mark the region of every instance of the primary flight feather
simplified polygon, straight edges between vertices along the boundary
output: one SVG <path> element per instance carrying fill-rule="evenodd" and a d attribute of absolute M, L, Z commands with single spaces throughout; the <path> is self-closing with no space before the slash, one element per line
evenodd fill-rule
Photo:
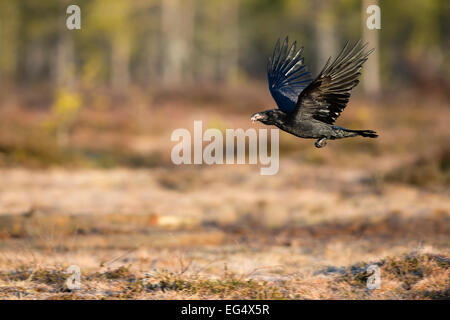
<path fill-rule="evenodd" d="M 332 63 L 330 57 L 320 73 L 314 80 L 304 64 L 303 47 L 297 50 L 296 41 L 289 47 L 287 36 L 282 45 L 278 39 L 272 56 L 268 62 L 268 77 L 269 89 L 279 109 L 268 110 L 252 115 L 251 121 L 259 121 L 268 125 L 274 125 L 281 129 L 298 137 L 318 139 L 314 145 L 319 148 L 325 146 L 327 139 L 333 140 L 342 138 L 358 136 L 374 138 L 378 137 L 377 132 L 370 130 L 353 130 L 334 125 L 335 121 L 346 106 L 349 100 L 351 91 L 359 82 L 360 72 L 364 63 L 373 50 L 366 51 L 367 44 L 363 44 L 359 41 L 351 47 L 348 42 Z"/>

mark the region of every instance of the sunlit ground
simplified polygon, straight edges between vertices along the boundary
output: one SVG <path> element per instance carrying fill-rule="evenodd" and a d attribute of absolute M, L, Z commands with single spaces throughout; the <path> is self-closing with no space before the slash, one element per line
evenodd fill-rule
<path fill-rule="evenodd" d="M 0 297 L 11 299 L 53 298 L 70 299 L 78 298 L 173 299 L 193 298 L 258 299 L 441 299 L 450 297 L 450 193 L 449 105 L 440 97 L 421 99 L 406 93 L 395 99 L 386 98 L 377 102 L 355 97 L 338 121 L 339 125 L 357 129 L 373 129 L 380 133 L 378 140 L 357 138 L 331 142 L 323 149 L 314 149 L 313 140 L 301 140 L 280 132 L 280 170 L 275 176 L 261 176 L 256 165 L 174 166 L 170 160 L 170 150 L 176 144 L 169 139 L 174 128 L 193 129 L 193 120 L 201 120 L 209 128 L 265 128 L 249 121 L 250 114 L 274 105 L 264 88 L 256 87 L 243 93 L 238 90 L 193 92 L 136 92 L 122 100 L 101 92 L 83 100 L 85 104 L 76 115 L 66 115 L 63 127 L 57 112 L 41 108 L 39 99 L 25 98 L 37 105 L 24 110 L 21 99 L 9 99 L 0 110 L 0 234 Z M 69 290 L 66 285 L 67 267 L 77 264 L 81 270 L 81 289 Z M 381 288 L 374 290 L 366 289 L 369 264 L 377 264 L 381 271 Z"/>

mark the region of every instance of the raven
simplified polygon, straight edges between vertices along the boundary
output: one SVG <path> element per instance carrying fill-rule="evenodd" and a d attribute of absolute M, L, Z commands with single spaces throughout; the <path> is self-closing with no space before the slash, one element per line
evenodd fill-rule
<path fill-rule="evenodd" d="M 333 124 L 346 106 L 350 97 L 350 92 L 359 82 L 360 71 L 363 64 L 374 49 L 366 51 L 367 43 L 363 45 L 360 40 L 352 46 L 347 43 L 337 57 L 330 64 L 331 56 L 328 60 L 319 75 L 313 80 L 304 63 L 303 52 L 303 47 L 296 51 L 297 43 L 295 42 L 288 48 L 288 36 L 281 46 L 279 38 L 272 56 L 269 60 L 267 65 L 269 89 L 279 109 L 274 109 L 252 114 L 251 121 L 259 121 L 267 125 L 274 125 L 283 130 L 298 137 L 316 139 L 315 145 L 318 149 L 327 145 L 325 141 L 357 136 L 373 138 L 378 137 L 377 132 L 370 130 L 351 130 Z"/>

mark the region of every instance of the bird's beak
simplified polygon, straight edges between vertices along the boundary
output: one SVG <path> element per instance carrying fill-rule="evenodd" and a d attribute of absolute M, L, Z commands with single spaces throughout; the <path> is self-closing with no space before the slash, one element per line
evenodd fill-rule
<path fill-rule="evenodd" d="M 256 113 L 251 116 L 251 121 L 255 122 L 256 121 L 260 119 L 263 119 L 264 117 L 265 116 L 259 113 Z"/>

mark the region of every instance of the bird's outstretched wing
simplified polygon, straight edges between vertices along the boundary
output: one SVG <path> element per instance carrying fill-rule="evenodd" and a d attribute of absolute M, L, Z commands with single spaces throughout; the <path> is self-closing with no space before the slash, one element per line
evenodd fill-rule
<path fill-rule="evenodd" d="M 350 46 L 348 42 L 334 61 L 330 64 L 330 58 L 325 65 L 323 69 L 314 81 L 306 88 L 302 92 L 299 96 L 293 115 L 297 120 L 315 119 L 332 125 L 349 102 L 350 92 L 359 82 L 360 71 L 364 62 L 367 60 L 368 56 L 374 49 L 366 52 L 367 43 L 363 45 L 359 40 L 354 46 Z"/>
<path fill-rule="evenodd" d="M 277 42 L 272 57 L 269 59 L 267 68 L 269 88 L 272 96 L 281 110 L 287 113 L 292 112 L 295 108 L 298 97 L 304 88 L 306 88 L 312 80 L 311 75 L 304 64 L 304 59 L 302 55 L 303 51 L 303 46 L 297 51 L 296 49 L 297 45 L 296 40 L 288 50 L 288 38 L 287 36 L 280 48 L 280 38 Z"/>

